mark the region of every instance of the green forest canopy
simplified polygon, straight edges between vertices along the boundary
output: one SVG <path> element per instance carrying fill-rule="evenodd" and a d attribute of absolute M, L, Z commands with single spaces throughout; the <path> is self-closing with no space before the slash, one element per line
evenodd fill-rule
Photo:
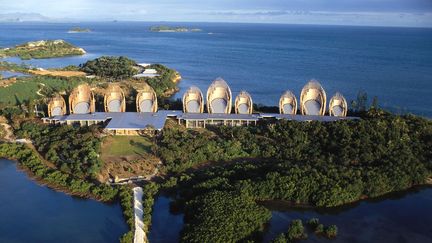
<path fill-rule="evenodd" d="M 374 115 L 355 121 L 321 122 L 305 122 L 283 121 L 272 123 L 264 123 L 257 127 L 214 127 L 211 132 L 203 132 L 173 128 L 164 132 L 158 143 L 158 151 L 165 164 L 167 172 L 178 176 L 169 178 L 165 186 L 176 190 L 177 200 L 185 212 L 185 225 L 182 235 L 183 242 L 199 242 L 203 239 L 213 240 L 217 237 L 230 241 L 247 240 L 260 230 L 256 223 L 263 224 L 267 222 L 269 210 L 260 205 L 260 201 L 273 200 L 284 200 L 290 202 L 320 207 L 331 207 L 353 202 L 366 197 L 376 197 L 394 191 L 404 190 L 418 184 L 423 184 L 432 174 L 432 121 L 413 116 L 396 116 L 388 114 Z M 186 170 L 209 161 L 226 161 L 225 164 L 186 172 Z M 226 198 L 235 201 L 239 200 L 253 205 L 233 204 L 227 205 Z M 246 216 L 241 212 L 243 206 L 250 209 Z M 225 222 L 220 224 L 218 218 L 226 218 Z"/>

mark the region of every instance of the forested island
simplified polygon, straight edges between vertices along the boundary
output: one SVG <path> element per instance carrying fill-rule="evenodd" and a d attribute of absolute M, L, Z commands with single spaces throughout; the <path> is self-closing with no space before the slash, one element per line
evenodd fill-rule
<path fill-rule="evenodd" d="M 0 57 L 18 57 L 24 60 L 49 58 L 62 57 L 69 56 L 82 55 L 86 53 L 84 49 L 75 46 L 63 40 L 39 40 L 41 41 L 28 42 L 23 44 L 17 45 L 14 47 L 0 49 Z"/>
<path fill-rule="evenodd" d="M 74 27 L 75 28 L 71 28 L 68 32 L 69 33 L 88 33 L 92 31 L 88 28 Z"/>
<path fill-rule="evenodd" d="M 173 201 L 172 206 L 184 214 L 184 226 L 180 238 L 182 242 L 258 242 L 272 216 L 267 204 L 276 201 L 282 201 L 290 204 L 316 208 L 335 207 L 430 183 L 432 174 L 432 122 L 428 119 L 412 115 L 396 115 L 380 109 L 377 104 L 366 106 L 364 94 L 358 96 L 355 108 L 350 113 L 361 118 L 356 120 L 343 120 L 332 122 L 302 122 L 282 120 L 262 120 L 255 126 L 243 127 L 210 126 L 205 129 L 188 129 L 174 121 L 169 121 L 158 136 L 146 135 L 131 137 L 106 135 L 99 124 L 87 127 L 44 125 L 36 115 L 46 109 L 46 100 L 55 94 L 65 94 L 81 83 L 87 83 L 93 90 L 98 108 L 103 106 L 103 92 L 107 85 L 114 82 L 120 84 L 126 93 L 128 107 L 134 107 L 134 94 L 144 83 L 149 85 L 157 92 L 160 109 L 181 109 L 181 101 L 170 99 L 169 91 L 177 88 L 175 81 L 179 74 L 174 70 L 159 64 L 153 64 L 147 67 L 157 70 L 159 76 L 148 78 L 132 78 L 144 69 L 128 57 L 114 57 L 104 56 L 76 66 L 70 66 L 52 70 L 53 76 L 36 75 L 17 79 L 0 88 L 0 123 L 8 126 L 0 126 L 0 156 L 17 160 L 20 166 L 31 176 L 55 189 L 81 197 L 93 198 L 105 202 L 120 200 L 130 231 L 122 237 L 121 242 L 132 242 L 134 233 L 133 200 L 131 185 L 108 185 L 106 178 L 111 175 L 136 175 L 156 173 L 152 179 L 138 183 L 144 190 L 143 203 L 144 221 L 147 231 L 151 228 L 151 221 L 154 199 L 160 192 L 169 195 Z M 303 221 L 293 220 L 288 230 L 275 238 L 273 242 L 284 242 L 306 238 Z M 338 229 L 336 225 L 323 225 L 316 219 L 311 219 L 304 223 L 316 233 L 329 238 L 337 237 Z M 74 77 L 56 76 L 57 72 L 72 71 L 85 73 L 88 77 Z M 4 69 L 29 70 L 25 66 L 2 63 Z M 259 111 L 274 110 L 274 107 L 256 106 Z M 29 143 L 17 143 L 17 138 L 24 139 Z"/>
<path fill-rule="evenodd" d="M 162 26 L 154 26 L 150 28 L 150 31 L 155 32 L 198 32 L 202 31 L 201 29 L 197 28 L 191 28 L 183 27 L 179 26 L 175 27 L 160 25 Z"/>

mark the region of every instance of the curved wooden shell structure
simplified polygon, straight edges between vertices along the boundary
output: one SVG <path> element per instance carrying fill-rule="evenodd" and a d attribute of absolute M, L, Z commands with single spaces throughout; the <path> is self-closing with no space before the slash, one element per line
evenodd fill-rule
<path fill-rule="evenodd" d="M 184 93 L 182 101 L 183 101 L 183 112 L 186 113 L 203 113 L 204 109 L 204 103 L 203 96 L 201 91 L 198 87 L 194 86 L 192 86 Z"/>
<path fill-rule="evenodd" d="M 279 103 L 279 108 L 280 114 L 288 114 L 293 115 L 297 114 L 297 100 L 294 94 L 289 90 L 288 90 L 284 92 L 280 98 Z"/>
<path fill-rule="evenodd" d="M 72 92 L 69 97 L 69 105 L 70 113 L 73 114 L 83 114 L 95 112 L 95 101 L 94 96 L 88 84 L 82 84 L 78 86 L 72 91 Z"/>
<path fill-rule="evenodd" d="M 143 88 L 143 89 L 139 91 L 136 100 L 137 112 L 157 112 L 158 109 L 157 96 L 154 90 L 151 86 L 147 85 Z"/>
<path fill-rule="evenodd" d="M 232 94 L 230 89 L 227 83 L 221 78 L 218 78 L 212 82 L 207 91 L 207 107 L 208 113 L 223 113 L 227 114 L 231 113 L 232 105 Z"/>
<path fill-rule="evenodd" d="M 346 99 L 344 97 L 341 93 L 337 92 L 330 100 L 329 105 L 329 115 L 332 116 L 337 116 L 344 117 L 348 114 L 347 113 L 348 108 Z"/>
<path fill-rule="evenodd" d="M 252 114 L 253 110 L 253 104 L 252 99 L 249 93 L 245 91 L 241 91 L 237 96 L 235 100 L 235 113 L 238 114 Z"/>
<path fill-rule="evenodd" d="M 66 103 L 64 99 L 61 95 L 56 95 L 56 96 L 51 98 L 48 104 L 48 116 L 50 117 L 57 116 L 61 116 L 67 114 Z"/>
<path fill-rule="evenodd" d="M 126 110 L 126 104 L 124 92 L 118 84 L 110 84 L 108 87 L 104 96 L 104 107 L 106 112 L 125 112 Z"/>
<path fill-rule="evenodd" d="M 304 86 L 301 92 L 300 101 L 300 110 L 303 115 L 324 115 L 326 108 L 326 94 L 324 90 L 319 82 L 315 80 L 311 80 Z"/>

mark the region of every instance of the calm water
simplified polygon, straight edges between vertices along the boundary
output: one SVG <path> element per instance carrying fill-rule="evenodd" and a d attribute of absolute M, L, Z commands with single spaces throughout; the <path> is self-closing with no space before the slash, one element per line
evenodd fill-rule
<path fill-rule="evenodd" d="M 72 197 L 60 192 L 56 192 L 44 186 L 40 186 L 35 182 L 29 179 L 24 172 L 18 171 L 14 162 L 7 160 L 0 159 L 0 242 L 118 242 L 119 237 L 128 230 L 123 218 L 121 209 L 119 204 L 109 205 L 92 200 L 85 200 Z"/>
<path fill-rule="evenodd" d="M 0 71 L 0 76 L 4 78 L 19 77 L 21 77 L 30 76 L 30 75 L 23 73 L 18 72 L 4 71 Z"/>
<path fill-rule="evenodd" d="M 316 217 L 320 219 L 320 222 L 326 225 L 336 224 L 339 230 L 337 238 L 333 240 L 328 240 L 322 237 L 318 237 L 310 232 L 308 234 L 309 238 L 305 242 L 349 242 L 353 243 L 362 242 L 369 243 L 374 242 L 378 243 L 387 242 L 410 242 L 415 243 L 432 242 L 432 187 L 402 193 L 394 194 L 388 197 L 375 200 L 362 201 L 353 205 L 331 209 L 321 210 L 309 210 L 277 207 L 270 208 L 272 210 L 272 217 L 263 238 L 263 242 L 269 242 L 279 234 L 286 232 L 290 223 L 294 219 L 302 219 L 304 223 L 311 218 Z M 163 196 L 155 200 L 155 205 L 151 230 L 149 238 L 152 242 L 165 243 L 174 242 L 178 239 L 180 231 L 183 225 L 182 215 L 176 215 L 169 213 L 169 199 Z"/>
<path fill-rule="evenodd" d="M 254 102 L 269 105 L 277 105 L 279 97 L 285 89 L 291 89 L 298 96 L 302 87 L 308 79 L 315 78 L 321 81 L 329 96 L 338 91 L 342 92 L 348 100 L 353 99 L 359 90 L 364 90 L 371 96 L 378 96 L 381 105 L 396 111 L 409 112 L 432 117 L 432 97 L 430 93 L 432 89 L 432 29 L 406 28 L 311 26 L 289 25 L 223 24 L 183 24 L 188 26 L 202 28 L 204 32 L 196 33 L 154 33 L 147 31 L 153 23 L 133 22 L 119 22 L 115 23 L 35 24 L 24 23 L 10 24 L 0 24 L 0 46 L 5 47 L 32 40 L 47 39 L 64 39 L 87 50 L 88 54 L 84 56 L 56 59 L 26 61 L 32 64 L 43 67 L 57 67 L 70 64 L 77 64 L 102 55 L 125 55 L 143 63 L 163 63 L 178 70 L 184 78 L 180 85 L 181 89 L 178 98 L 189 85 L 196 85 L 205 91 L 212 79 L 220 76 L 227 80 L 235 96 L 242 88 L 252 94 Z M 79 26 L 92 29 L 93 33 L 67 33 L 68 28 Z M 19 59 L 8 59 L 21 63 Z"/>
<path fill-rule="evenodd" d="M 170 212 L 170 199 L 165 196 L 159 196 L 155 201 L 152 218 L 152 223 L 151 230 L 148 236 L 150 242 L 155 243 L 174 242 L 178 242 L 180 233 L 183 227 L 183 214 L 174 214 Z"/>

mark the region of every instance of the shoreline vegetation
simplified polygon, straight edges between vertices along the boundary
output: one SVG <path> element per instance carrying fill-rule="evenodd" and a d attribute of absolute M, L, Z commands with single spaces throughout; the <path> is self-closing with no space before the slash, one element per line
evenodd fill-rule
<path fill-rule="evenodd" d="M 6 158 L 17 162 L 20 169 L 22 169 L 30 175 L 34 180 L 55 190 L 63 192 L 69 195 L 85 198 L 94 199 L 103 202 L 113 202 L 117 196 L 118 188 L 114 188 L 110 186 L 102 184 L 97 185 L 91 182 L 75 177 L 71 175 L 49 167 L 45 165 L 31 149 L 25 145 L 14 143 L 0 143 L 0 158 Z"/>
<path fill-rule="evenodd" d="M 63 40 L 41 40 L 39 41 L 28 42 L 23 44 L 17 45 L 14 47 L 0 49 L 0 58 L 9 57 L 18 57 L 23 60 L 38 59 L 61 57 L 83 55 L 87 52 L 83 49 L 75 46 Z"/>
<path fill-rule="evenodd" d="M 176 27 L 170 26 L 161 25 L 159 26 L 154 26 L 150 27 L 150 31 L 153 32 L 201 32 L 202 30 L 203 29 L 195 28 L 191 28 L 180 26 L 174 26 Z"/>

